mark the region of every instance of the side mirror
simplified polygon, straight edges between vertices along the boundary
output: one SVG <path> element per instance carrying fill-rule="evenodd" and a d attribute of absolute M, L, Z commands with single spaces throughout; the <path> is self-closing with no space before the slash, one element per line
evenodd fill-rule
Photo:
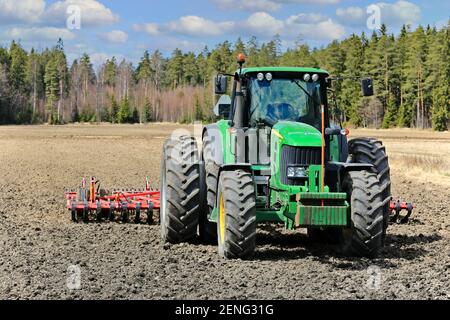
<path fill-rule="evenodd" d="M 222 75 L 218 75 L 215 79 L 215 94 L 219 95 L 222 94 L 226 94 L 227 92 L 227 88 L 228 80 L 226 76 Z"/>
<path fill-rule="evenodd" d="M 332 89 L 330 88 L 334 88 L 333 87 L 332 79 L 328 78 L 327 80 L 326 78 L 326 84 L 327 88 Z"/>
<path fill-rule="evenodd" d="M 372 78 L 366 78 L 361 80 L 361 83 L 363 95 L 365 97 L 370 97 L 374 95 L 373 80 Z"/>
<path fill-rule="evenodd" d="M 227 95 L 222 95 L 215 107 L 214 108 L 214 113 L 217 117 L 221 117 L 225 119 L 228 119 L 231 111 L 231 98 Z"/>

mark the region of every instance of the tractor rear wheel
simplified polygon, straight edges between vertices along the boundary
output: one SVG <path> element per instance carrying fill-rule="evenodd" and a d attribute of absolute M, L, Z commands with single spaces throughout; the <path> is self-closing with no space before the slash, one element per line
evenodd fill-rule
<path fill-rule="evenodd" d="M 220 175 L 217 200 L 218 216 L 217 230 L 219 254 L 223 257 L 230 259 L 245 259 L 249 258 L 253 255 L 256 244 L 256 203 L 254 182 L 251 174 L 243 170 L 237 170 L 235 171 L 225 171 Z"/>
<path fill-rule="evenodd" d="M 195 138 L 190 136 L 181 136 L 174 138 L 169 138 L 164 145 L 161 166 L 161 208 L 160 212 L 161 232 L 162 239 L 166 242 L 173 243 L 179 243 L 187 241 L 196 236 L 198 223 L 200 202 L 200 170 L 197 144 Z"/>
<path fill-rule="evenodd" d="M 382 194 L 379 181 L 376 174 L 368 171 L 361 171 L 357 172 L 350 172 L 345 176 L 342 189 L 348 194 L 348 200 L 351 207 L 350 222 L 350 227 L 341 230 L 339 236 L 341 248 L 344 254 L 349 255 L 376 257 L 383 246 L 383 226 L 384 218 Z"/>
<path fill-rule="evenodd" d="M 373 138 L 359 138 L 349 141 L 349 150 L 352 162 L 359 163 L 368 163 L 373 165 L 372 172 L 376 173 L 377 177 L 380 182 L 383 200 L 385 203 L 383 207 L 384 216 L 383 229 L 383 242 L 385 239 L 386 233 L 389 223 L 390 215 L 389 204 L 391 197 L 391 189 L 390 168 L 387 153 L 386 155 L 386 150 L 381 141 Z"/>

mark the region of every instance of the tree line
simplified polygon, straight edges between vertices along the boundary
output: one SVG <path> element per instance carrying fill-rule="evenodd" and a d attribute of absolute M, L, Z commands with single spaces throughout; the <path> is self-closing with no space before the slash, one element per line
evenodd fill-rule
<path fill-rule="evenodd" d="M 212 79 L 217 72 L 233 73 L 236 69 L 235 59 L 238 53 L 244 52 L 247 57 L 246 66 L 292 66 L 319 67 L 344 80 L 335 82 L 335 98 L 347 123 L 359 127 L 399 127 L 432 128 L 442 131 L 448 129 L 450 114 L 450 23 L 441 29 L 420 26 L 413 30 L 404 25 L 397 36 L 388 32 L 386 26 L 368 36 L 364 32 L 360 35 L 353 34 L 344 40 L 332 42 L 325 47 L 312 49 L 306 44 L 300 42 L 294 47 L 282 52 L 280 36 L 275 36 L 271 41 L 260 43 L 255 36 L 245 43 L 239 38 L 233 43 L 226 41 L 220 43 L 213 49 L 206 48 L 200 53 L 186 52 L 176 49 L 168 59 L 158 50 L 151 53 L 146 51 L 136 66 L 125 59 L 119 61 L 114 57 L 106 61 L 95 70 L 88 53 L 69 63 L 61 40 L 52 48 L 39 52 L 32 48 L 28 53 L 17 41 L 12 41 L 9 48 L 0 47 L 0 124 L 12 124 L 45 123 L 58 124 L 78 122 L 142 123 L 156 121 L 191 122 L 195 120 L 213 121 L 212 108 L 216 98 L 212 91 Z M 376 92 L 375 97 L 361 98 L 358 77 L 373 76 Z"/>

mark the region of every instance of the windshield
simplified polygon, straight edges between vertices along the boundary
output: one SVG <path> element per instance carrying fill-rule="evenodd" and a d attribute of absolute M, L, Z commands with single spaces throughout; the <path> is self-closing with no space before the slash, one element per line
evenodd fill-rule
<path fill-rule="evenodd" d="M 320 107 L 321 102 L 320 95 L 320 82 L 306 82 L 296 79 L 274 79 L 270 82 L 266 80 L 262 81 L 255 79 L 251 79 L 250 88 L 251 99 L 250 108 L 250 123 L 252 127 L 262 123 L 272 126 L 279 121 L 289 121 L 302 122 L 313 126 L 319 129 L 321 124 Z"/>

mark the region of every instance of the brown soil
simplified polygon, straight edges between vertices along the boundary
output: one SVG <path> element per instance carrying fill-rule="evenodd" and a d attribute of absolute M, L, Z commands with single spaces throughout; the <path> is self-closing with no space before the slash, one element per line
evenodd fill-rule
<path fill-rule="evenodd" d="M 160 241 L 159 226 L 109 223 L 84 225 L 71 223 L 63 197 L 64 187 L 76 188 L 82 176 L 96 175 L 107 187 L 141 187 L 145 175 L 151 176 L 156 187 L 159 182 L 160 151 L 164 139 L 176 126 L 163 124 L 150 126 L 126 126 L 0 127 L 0 299 L 213 299 L 450 299 L 450 193 L 448 187 L 423 181 L 398 168 L 393 168 L 393 192 L 395 196 L 414 201 L 417 208 L 410 223 L 406 225 L 394 225 L 389 228 L 386 247 L 379 258 L 373 260 L 341 257 L 331 245 L 312 243 L 302 231 L 288 232 L 279 227 L 263 226 L 259 229 L 255 259 L 248 261 L 226 261 L 218 257 L 215 246 L 200 245 L 197 240 L 189 244 L 165 245 Z M 67 267 L 78 264 L 81 268 L 81 289 L 72 291 L 67 288 Z M 378 289 L 367 286 L 371 276 L 368 271 L 372 265 L 381 269 L 381 281 Z M 400 145 L 402 133 L 383 132 L 388 139 Z M 442 135 L 443 139 L 450 145 L 449 135 Z M 426 140 L 433 140 L 433 134 L 427 133 Z M 418 133 L 413 140 L 421 141 Z"/>

